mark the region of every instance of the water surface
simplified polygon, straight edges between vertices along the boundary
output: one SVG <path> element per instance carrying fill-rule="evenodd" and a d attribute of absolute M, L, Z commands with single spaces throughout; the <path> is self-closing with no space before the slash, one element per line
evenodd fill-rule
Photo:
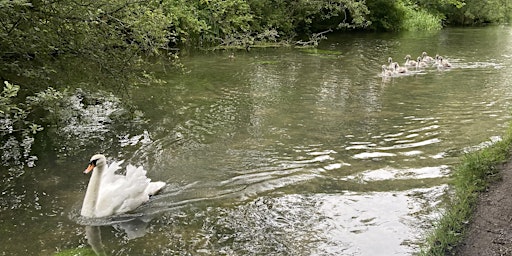
<path fill-rule="evenodd" d="M 131 92 L 132 99 L 143 115 L 128 123 L 118 123 L 112 117 L 121 107 L 111 98 L 88 110 L 92 120 L 102 119 L 91 124 L 72 122 L 59 130 L 59 136 L 50 137 L 58 147 L 41 155 L 33 168 L 12 168 L 3 172 L 0 222 L 1 252 L 6 255 L 50 255 L 56 252 L 90 247 L 85 237 L 86 227 L 82 224 L 103 225 L 99 228 L 87 228 L 88 236 L 102 241 L 104 251 L 112 255 L 408 255 L 418 251 L 418 246 L 434 219 L 441 213 L 440 202 L 449 189 L 449 176 L 452 167 L 462 154 L 499 138 L 510 120 L 512 31 L 509 27 L 446 29 L 440 32 L 389 34 L 363 33 L 332 35 L 318 47 L 326 51 L 306 51 L 299 49 L 254 49 L 249 52 L 235 52 L 235 60 L 228 59 L 229 52 L 199 53 L 183 58 L 187 73 L 161 72 L 159 77 L 166 83 L 134 88 Z M 77 216 L 89 177 L 80 173 L 94 152 L 103 152 L 112 160 L 126 159 L 126 163 L 144 165 L 152 179 L 165 181 L 169 184 L 161 194 L 135 212 L 134 216 L 143 216 L 128 222 L 123 219 L 106 219 L 99 222 L 88 222 Z M 426 68 L 391 78 L 381 78 L 380 68 L 390 56 L 402 64 L 404 55 L 419 56 L 424 50 L 431 55 L 441 54 L 454 65 L 451 69 Z"/>

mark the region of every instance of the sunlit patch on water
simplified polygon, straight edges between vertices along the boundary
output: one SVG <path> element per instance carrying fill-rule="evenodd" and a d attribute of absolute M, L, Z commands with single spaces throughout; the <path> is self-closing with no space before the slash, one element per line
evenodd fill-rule
<path fill-rule="evenodd" d="M 312 198 L 320 204 L 316 213 L 322 217 L 317 229 L 325 241 L 318 243 L 317 251 L 312 252 L 316 255 L 339 255 L 339 251 L 346 255 L 408 255 L 417 250 L 416 244 L 424 234 L 420 230 L 422 225 L 426 225 L 436 217 L 438 213 L 434 210 L 447 186 L 439 186 L 434 188 L 422 189 L 416 189 L 400 192 L 362 193 L 348 193 L 344 195 L 318 195 Z M 418 216 L 419 211 L 423 214 L 420 220 Z"/>
<path fill-rule="evenodd" d="M 387 157 L 392 157 L 397 155 L 393 153 L 381 152 L 365 152 L 363 153 L 355 154 L 353 157 L 353 158 L 358 159 L 369 159 Z"/>
<path fill-rule="evenodd" d="M 445 177 L 449 175 L 449 167 L 445 165 L 429 167 L 416 168 L 404 169 L 384 168 L 376 170 L 370 170 L 360 173 L 356 175 L 350 175 L 343 178 L 342 180 L 353 180 L 359 182 L 367 182 L 374 181 L 391 180 L 414 179 L 421 179 L 436 178 Z"/>
<path fill-rule="evenodd" d="M 437 207 L 448 186 L 442 185 L 436 187 L 395 192 L 374 192 L 364 193 L 346 192 L 338 194 L 313 194 L 309 195 L 293 194 L 274 197 L 265 196 L 233 207 L 210 207 L 192 214 L 188 212 L 181 214 L 177 212 L 157 221 L 159 229 L 154 231 L 157 237 L 164 236 L 170 245 L 158 249 L 170 252 L 200 252 L 204 254 L 249 255 L 279 254 L 284 255 L 410 255 L 418 250 L 418 243 L 424 235 L 424 231 L 439 214 Z M 187 222 L 200 229 L 193 232 L 187 228 L 180 229 L 176 222 Z M 184 239 L 194 242 L 185 247 L 182 243 Z"/>
<path fill-rule="evenodd" d="M 148 130 L 144 130 L 142 134 L 135 135 L 131 136 L 132 135 L 128 134 L 122 136 L 118 136 L 119 138 L 119 142 L 121 147 L 132 146 L 134 146 L 138 144 L 142 144 L 143 145 L 151 143 L 152 141 L 150 137 Z"/>

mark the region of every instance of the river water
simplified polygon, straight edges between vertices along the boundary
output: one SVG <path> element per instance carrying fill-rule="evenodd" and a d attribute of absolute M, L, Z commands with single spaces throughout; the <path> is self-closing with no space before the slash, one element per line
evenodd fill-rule
<path fill-rule="evenodd" d="M 422 240 L 442 212 L 442 199 L 450 192 L 449 177 L 452 168 L 464 153 L 487 145 L 503 134 L 509 120 L 512 95 L 512 28 L 495 26 L 484 28 L 450 28 L 442 31 L 392 34 L 358 33 L 331 35 L 317 50 L 288 48 L 272 49 L 253 49 L 249 52 L 235 52 L 235 59 L 228 58 L 229 52 L 198 53 L 183 57 L 185 72 L 159 71 L 161 83 L 131 88 L 130 97 L 138 110 L 131 122 L 117 122 L 114 116 L 121 111 L 118 97 L 107 97 L 86 109 L 78 96 L 69 100 L 87 114 L 47 134 L 51 150 L 40 153 L 35 167 L 5 170 L 3 177 L 0 216 L 0 255 L 72 255 L 90 250 L 91 246 L 110 255 L 408 255 L 418 252 Z M 145 166 L 150 178 L 169 183 L 163 192 L 129 216 L 91 221 L 78 217 L 89 176 L 81 174 L 92 154 L 103 151 L 109 161 L 125 159 L 125 163 Z M 389 56 L 402 64 L 405 55 L 419 56 L 423 51 L 444 56 L 454 67 L 447 69 L 430 67 L 419 70 L 412 69 L 405 75 L 383 78 L 380 73 Z"/>

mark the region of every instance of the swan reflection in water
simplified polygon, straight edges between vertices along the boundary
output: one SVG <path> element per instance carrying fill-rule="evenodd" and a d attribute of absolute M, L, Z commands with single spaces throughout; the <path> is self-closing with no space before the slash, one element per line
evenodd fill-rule
<path fill-rule="evenodd" d="M 100 256 L 104 256 L 108 255 L 106 254 L 104 246 L 101 239 L 101 231 L 100 226 L 86 226 L 85 228 L 85 232 L 87 240 L 89 244 L 92 248 L 96 255 Z"/>
<path fill-rule="evenodd" d="M 85 225 L 85 233 L 87 241 L 95 253 L 99 256 L 103 256 L 107 255 L 105 249 L 104 245 L 101 238 L 101 226 L 112 226 L 118 230 L 122 230 L 126 235 L 126 239 L 131 240 L 137 238 L 142 237 L 146 234 L 147 228 L 149 223 L 152 218 L 148 218 L 147 216 L 142 216 L 140 215 L 136 217 L 120 216 L 121 219 L 112 219 L 106 223 L 101 223 L 101 221 L 95 224 L 91 219 L 89 224 Z"/>

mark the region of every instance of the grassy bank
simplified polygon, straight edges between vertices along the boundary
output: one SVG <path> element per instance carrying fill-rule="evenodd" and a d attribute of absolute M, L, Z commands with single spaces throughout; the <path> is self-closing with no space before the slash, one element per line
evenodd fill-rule
<path fill-rule="evenodd" d="M 454 192 L 448 202 L 446 211 L 441 218 L 435 224 L 435 228 L 427 239 L 425 248 L 419 255 L 450 255 L 455 246 L 462 240 L 465 229 L 472 216 L 479 194 L 487 189 L 490 183 L 500 178 L 498 166 L 509 159 L 511 155 L 510 151 L 512 147 L 512 125 L 503 137 L 502 140 L 488 147 L 475 152 L 469 153 L 464 156 L 461 161 L 454 169 L 454 178 L 453 182 Z"/>

